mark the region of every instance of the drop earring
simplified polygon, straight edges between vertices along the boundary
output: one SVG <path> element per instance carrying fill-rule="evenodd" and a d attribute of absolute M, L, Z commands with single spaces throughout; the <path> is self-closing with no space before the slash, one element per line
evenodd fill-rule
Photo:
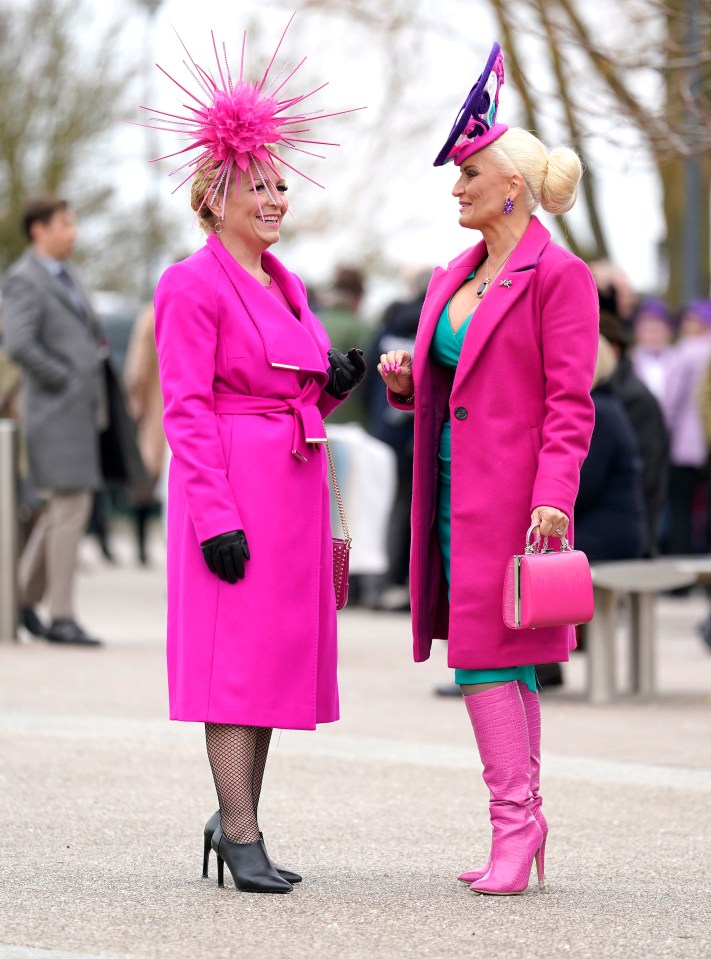
<path fill-rule="evenodd" d="M 503 214 L 506 215 L 510 214 L 514 208 L 514 202 L 508 195 L 504 204 L 503 210 Z"/>
<path fill-rule="evenodd" d="M 214 226 L 214 233 L 220 235 L 223 231 L 223 223 L 222 219 L 217 219 Z"/>

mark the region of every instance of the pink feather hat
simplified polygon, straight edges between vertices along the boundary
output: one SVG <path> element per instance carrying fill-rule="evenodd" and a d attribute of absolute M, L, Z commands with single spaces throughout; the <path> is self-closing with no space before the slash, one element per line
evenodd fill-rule
<path fill-rule="evenodd" d="M 288 62 L 267 86 L 268 77 L 294 15 L 292 15 L 259 83 L 247 80 L 244 74 L 246 32 L 243 37 L 238 81 L 233 83 L 224 42 L 221 59 L 214 35 L 211 31 L 216 68 L 214 73 L 198 65 L 180 40 L 187 57 L 183 63 L 198 89 L 192 92 L 161 67 L 157 66 L 191 101 L 182 105 L 186 112 L 182 114 L 164 112 L 141 105 L 142 109 L 152 114 L 142 126 L 182 135 L 190 141 L 182 149 L 158 158 L 154 162 L 193 152 L 192 158 L 173 171 L 170 175 L 188 171 L 173 193 L 201 171 L 215 170 L 214 187 L 208 191 L 203 202 L 222 196 L 223 210 L 231 175 L 236 170 L 247 173 L 254 187 L 254 170 L 272 200 L 271 188 L 276 190 L 274 181 L 281 177 L 275 161 L 315 184 L 322 186 L 284 159 L 283 150 L 326 158 L 309 150 L 310 146 L 336 146 L 340 144 L 306 138 L 312 122 L 353 111 L 357 108 L 327 113 L 319 111 L 303 112 L 300 104 L 325 87 L 325 83 L 304 94 L 284 95 L 283 90 L 305 61 L 305 57 L 290 71 Z M 239 189 L 239 176 L 235 188 Z"/>

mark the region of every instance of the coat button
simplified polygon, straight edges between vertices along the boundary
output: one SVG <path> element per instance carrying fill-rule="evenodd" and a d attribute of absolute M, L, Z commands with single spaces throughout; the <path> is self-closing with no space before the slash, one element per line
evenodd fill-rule
<path fill-rule="evenodd" d="M 455 409 L 455 417 L 459 420 L 465 420 L 468 415 L 468 410 L 464 407 L 460 406 Z"/>

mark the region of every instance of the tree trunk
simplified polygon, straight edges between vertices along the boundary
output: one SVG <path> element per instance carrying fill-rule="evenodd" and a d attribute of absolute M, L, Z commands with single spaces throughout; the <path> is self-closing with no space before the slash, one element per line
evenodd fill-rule
<path fill-rule="evenodd" d="M 711 158 L 708 150 L 701 150 L 689 97 L 697 99 L 699 90 L 708 91 L 711 70 L 703 54 L 709 43 L 708 20 L 705 29 L 700 29 L 703 22 L 698 0 L 668 0 L 668 34 L 671 53 L 681 51 L 695 63 L 689 70 L 666 70 L 667 113 L 677 110 L 680 103 L 687 105 L 686 142 L 690 153 L 686 156 L 656 157 L 664 193 L 664 211 L 666 226 L 666 257 L 668 268 L 667 298 L 672 308 L 679 308 L 690 299 L 709 296 L 710 276 L 710 252 Z"/>

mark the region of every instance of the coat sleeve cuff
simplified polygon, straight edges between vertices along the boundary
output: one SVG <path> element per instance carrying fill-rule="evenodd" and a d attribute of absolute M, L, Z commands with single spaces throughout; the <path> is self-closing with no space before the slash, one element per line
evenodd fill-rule
<path fill-rule="evenodd" d="M 394 408 L 406 411 L 414 411 L 414 393 L 409 397 L 405 398 L 398 394 L 387 388 L 387 402 Z"/>
<path fill-rule="evenodd" d="M 558 509 L 572 519 L 574 505 L 578 490 L 572 489 L 556 477 L 548 477 L 537 477 L 534 486 L 531 499 L 530 512 L 540 506 L 549 506 Z"/>

